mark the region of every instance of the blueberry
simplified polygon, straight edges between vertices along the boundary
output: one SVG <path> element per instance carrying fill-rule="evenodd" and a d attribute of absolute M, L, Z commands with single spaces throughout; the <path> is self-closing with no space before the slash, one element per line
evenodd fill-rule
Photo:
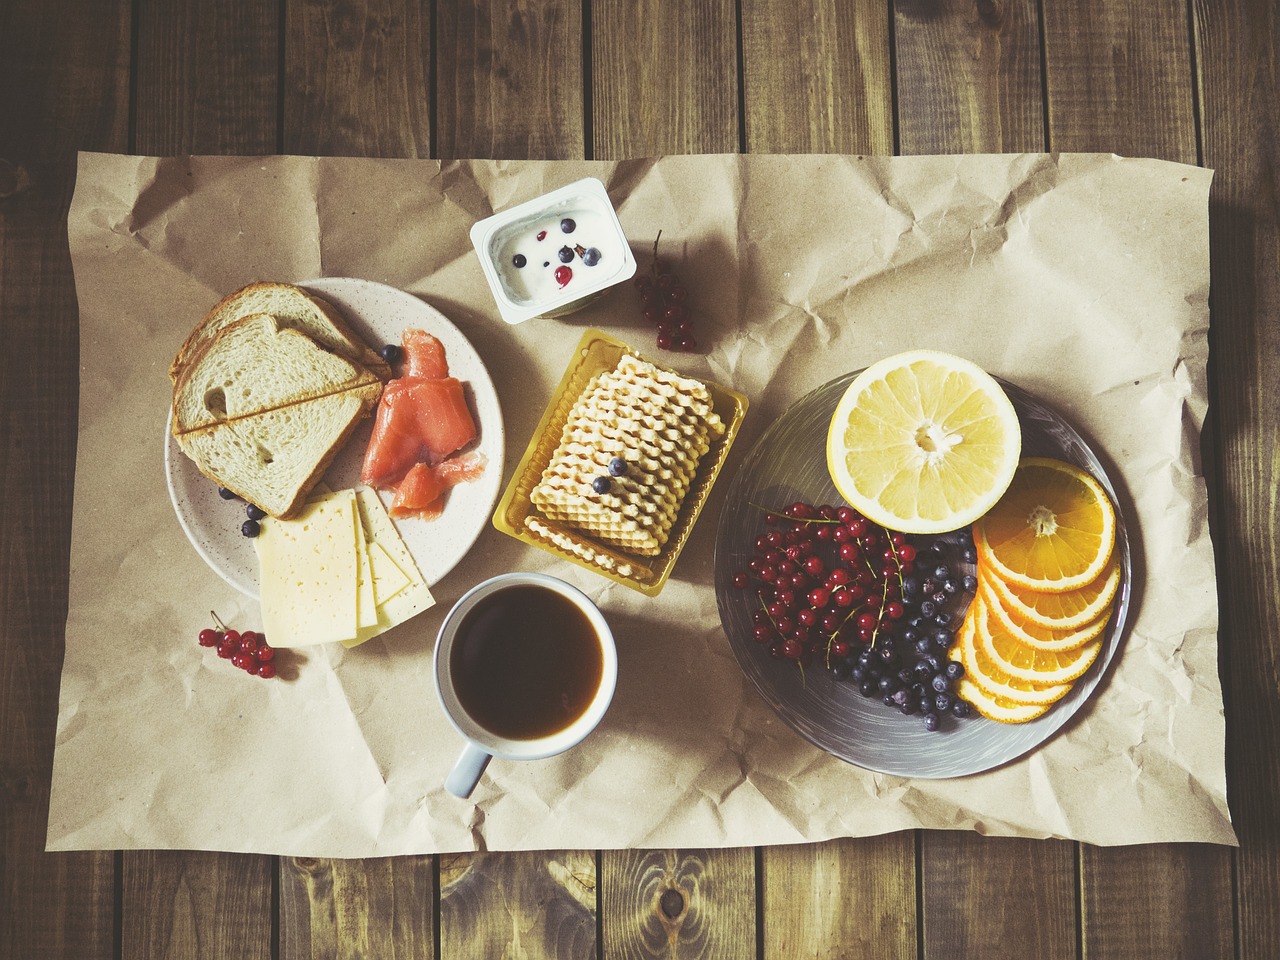
<path fill-rule="evenodd" d="M 218 492 L 219 495 L 222 499 L 227 500 L 237 499 L 238 495 L 232 491 L 224 487 L 219 487 Z"/>
<path fill-rule="evenodd" d="M 942 587 L 944 593 L 951 595 L 957 593 L 960 588 L 959 587 L 955 580 L 948 578 L 943 582 Z"/>
<path fill-rule="evenodd" d="M 573 249 L 568 246 L 563 246 L 557 251 L 558 259 L 563 263 L 569 263 L 573 260 L 574 254 Z"/>
<path fill-rule="evenodd" d="M 924 725 L 927 730 L 932 731 L 938 730 L 940 725 L 940 720 L 937 714 L 931 711 L 924 713 Z"/>
<path fill-rule="evenodd" d="M 938 693 L 934 699 L 934 705 L 939 713 L 944 713 L 949 712 L 953 705 L 954 701 L 952 697 L 946 693 Z"/>
<path fill-rule="evenodd" d="M 962 579 L 961 583 L 965 591 L 972 592 L 976 590 L 977 586 L 977 579 L 972 575 L 965 575 Z"/>
<path fill-rule="evenodd" d="M 265 511 L 254 504 L 250 503 L 246 505 L 245 512 L 249 520 L 254 521 L 261 521 L 266 515 Z"/>
<path fill-rule="evenodd" d="M 876 693 L 878 689 L 876 684 L 871 679 L 863 679 L 859 685 L 859 690 L 862 695 L 870 697 Z"/>
<path fill-rule="evenodd" d="M 952 614 L 948 612 L 941 612 L 936 615 L 935 620 L 936 623 L 941 626 L 947 626 L 952 622 L 953 618 Z"/>
<path fill-rule="evenodd" d="M 938 693 L 948 693 L 950 690 L 950 681 L 945 673 L 937 673 L 930 682 L 933 690 Z"/>
<path fill-rule="evenodd" d="M 244 536 L 249 538 L 253 538 L 258 536 L 261 530 L 259 523 L 254 520 L 251 519 L 244 521 L 241 527 L 241 531 Z"/>
<path fill-rule="evenodd" d="M 527 263 L 526 257 L 522 254 L 516 253 L 512 259 L 513 266 L 518 269 L 524 267 Z"/>
<path fill-rule="evenodd" d="M 600 262 L 602 255 L 599 249 L 592 247 L 586 249 L 582 255 L 583 264 L 589 267 L 597 265 Z"/>
<path fill-rule="evenodd" d="M 917 705 L 910 701 L 906 701 L 899 706 L 901 713 L 905 715 L 910 715 L 915 713 L 917 709 Z"/>
<path fill-rule="evenodd" d="M 572 233 L 576 228 L 576 222 L 571 218 L 565 217 L 560 222 L 560 228 L 563 233 Z"/>
<path fill-rule="evenodd" d="M 389 364 L 398 362 L 401 358 L 402 354 L 402 350 L 397 344 L 387 344 L 380 348 L 378 352 L 380 357 Z"/>
<path fill-rule="evenodd" d="M 935 602 L 931 600 L 924 600 L 921 603 L 919 608 L 922 616 L 927 617 L 933 617 L 937 611 L 937 607 Z"/>
<path fill-rule="evenodd" d="M 924 656 L 931 652 L 933 647 L 933 643 L 927 636 L 919 639 L 915 642 L 914 649 L 918 656 Z"/>
<path fill-rule="evenodd" d="M 904 689 L 900 689 L 893 694 L 891 699 L 896 705 L 901 706 L 909 702 L 909 695 L 908 691 Z"/>
<path fill-rule="evenodd" d="M 889 694 L 885 694 L 881 699 L 883 704 L 891 707 L 896 705 L 893 695 Z"/>
<path fill-rule="evenodd" d="M 611 480 L 607 477 L 602 476 L 595 478 L 592 482 L 592 489 L 598 494 L 606 494 L 611 488 Z"/>
<path fill-rule="evenodd" d="M 940 628 L 933 632 L 933 640 L 934 644 L 944 649 L 949 648 L 954 641 L 954 635 L 952 631 L 944 628 Z"/>
<path fill-rule="evenodd" d="M 878 682 L 878 686 L 879 690 L 887 694 L 896 691 L 901 685 L 895 676 L 882 676 Z"/>
<path fill-rule="evenodd" d="M 963 665 L 958 662 L 953 661 L 948 663 L 945 669 L 945 674 L 950 680 L 954 681 L 959 679 L 964 676 L 965 671 Z"/>
<path fill-rule="evenodd" d="M 910 597 L 919 592 L 920 587 L 920 583 L 918 579 L 914 577 L 905 577 L 902 582 L 902 591 L 905 597 Z"/>
<path fill-rule="evenodd" d="M 976 555 L 976 551 L 971 546 L 965 548 L 962 552 L 961 556 L 964 561 L 970 563 L 975 563 L 977 558 Z"/>
<path fill-rule="evenodd" d="M 611 475 L 616 477 L 625 475 L 628 469 L 626 461 L 620 457 L 616 457 L 611 459 L 608 465 L 608 470 Z"/>
<path fill-rule="evenodd" d="M 964 700 L 958 699 L 953 702 L 951 709 L 952 714 L 958 718 L 964 718 L 969 716 L 971 711 L 970 704 Z"/>
<path fill-rule="evenodd" d="M 945 580 L 950 577 L 950 568 L 945 564 L 939 564 L 933 572 L 933 575 L 936 580 Z"/>

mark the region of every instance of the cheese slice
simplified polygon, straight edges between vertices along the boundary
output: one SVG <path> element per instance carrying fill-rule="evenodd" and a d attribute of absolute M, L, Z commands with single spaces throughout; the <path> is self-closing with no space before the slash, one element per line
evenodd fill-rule
<path fill-rule="evenodd" d="M 376 542 L 366 542 L 367 552 L 370 560 L 376 602 L 379 607 L 379 612 L 384 613 L 381 609 L 384 604 L 411 584 L 411 580 L 400 568 L 381 545 Z"/>
<path fill-rule="evenodd" d="M 385 578 L 385 597 L 378 600 L 379 623 L 377 627 L 359 631 L 354 640 L 343 640 L 345 646 L 356 646 L 409 619 L 434 605 L 435 601 L 411 554 L 401 538 L 376 492 L 368 487 L 355 492 L 355 502 L 372 562 L 381 566 L 380 574 L 375 573 L 375 578 Z M 392 587 L 396 580 L 392 567 L 407 581 L 402 586 Z M 391 562 L 391 568 L 381 561 L 379 551 Z"/>
<path fill-rule="evenodd" d="M 298 516 L 290 520 L 273 519 L 263 524 L 254 544 L 259 560 L 261 608 L 264 635 L 273 647 L 293 647 L 348 640 L 357 636 L 359 623 L 359 596 L 355 492 L 346 491 L 307 504 Z"/>
<path fill-rule="evenodd" d="M 358 628 L 362 630 L 378 626 L 379 618 L 372 567 L 367 541 L 363 532 L 363 525 L 360 521 L 353 502 L 353 518 L 355 534 L 357 565 L 357 615 Z"/>

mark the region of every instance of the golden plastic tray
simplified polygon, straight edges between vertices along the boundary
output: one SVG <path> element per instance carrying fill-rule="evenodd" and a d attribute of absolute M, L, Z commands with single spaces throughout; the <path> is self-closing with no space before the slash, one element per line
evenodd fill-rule
<path fill-rule="evenodd" d="M 744 394 L 703 380 L 713 398 L 713 408 L 727 427 L 699 462 L 696 475 L 683 502 L 669 538 L 660 553 L 653 557 L 638 557 L 619 550 L 568 525 L 544 518 L 529 499 L 558 444 L 570 410 L 594 375 L 614 368 L 625 353 L 647 360 L 628 345 L 598 330 L 588 329 L 578 345 L 496 509 L 492 522 L 498 530 L 652 597 L 657 595 L 666 583 L 728 454 L 749 404 Z M 538 520 L 564 541 L 565 546 L 553 543 L 530 531 L 529 518 Z"/>

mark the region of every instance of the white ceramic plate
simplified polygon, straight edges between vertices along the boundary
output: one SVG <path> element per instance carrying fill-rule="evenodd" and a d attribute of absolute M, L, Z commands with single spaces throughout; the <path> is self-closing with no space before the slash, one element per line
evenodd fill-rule
<path fill-rule="evenodd" d="M 436 336 L 444 345 L 451 375 L 463 381 L 479 433 L 476 448 L 489 459 L 482 478 L 453 487 L 442 515 L 433 520 L 402 519 L 394 522 L 428 584 L 434 586 L 464 557 L 488 522 L 498 495 L 503 473 L 504 443 L 502 414 L 494 386 L 481 358 L 459 329 L 436 309 L 409 293 L 376 282 L 346 278 L 325 278 L 299 284 L 335 305 L 357 333 L 376 349 L 387 343 L 399 344 L 404 328 L 420 328 Z M 236 588 L 256 599 L 259 591 L 257 561 L 253 543 L 239 531 L 245 517 L 242 501 L 221 499 L 216 485 L 200 473 L 171 436 L 167 419 L 165 427 L 165 470 L 171 501 L 186 535 L 211 568 Z M 334 490 L 358 486 L 360 470 L 374 420 L 365 420 L 326 474 L 325 481 Z M 390 504 L 390 495 L 382 493 L 384 503 Z"/>

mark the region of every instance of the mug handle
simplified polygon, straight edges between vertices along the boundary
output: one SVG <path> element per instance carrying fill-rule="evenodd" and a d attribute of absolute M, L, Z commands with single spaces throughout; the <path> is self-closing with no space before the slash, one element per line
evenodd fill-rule
<path fill-rule="evenodd" d="M 465 798 L 470 796 L 484 772 L 492 756 L 473 743 L 467 743 L 444 783 L 445 790 L 456 797 Z"/>

